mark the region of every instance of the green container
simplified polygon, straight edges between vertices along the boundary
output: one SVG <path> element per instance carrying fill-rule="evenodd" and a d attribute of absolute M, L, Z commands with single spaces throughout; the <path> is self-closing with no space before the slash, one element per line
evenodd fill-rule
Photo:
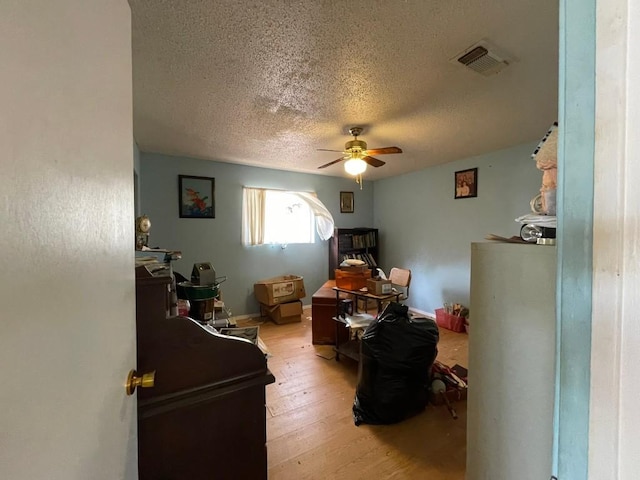
<path fill-rule="evenodd" d="M 216 298 L 219 296 L 219 284 L 205 285 L 196 285 L 189 282 L 181 282 L 176 285 L 177 294 L 178 298 L 191 301 L 208 300 Z"/>

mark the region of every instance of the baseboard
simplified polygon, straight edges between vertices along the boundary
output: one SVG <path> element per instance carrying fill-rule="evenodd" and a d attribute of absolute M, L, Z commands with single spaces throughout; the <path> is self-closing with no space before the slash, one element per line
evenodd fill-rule
<path fill-rule="evenodd" d="M 243 315 L 232 316 L 231 318 L 237 321 L 240 320 L 246 320 L 256 318 L 260 318 L 261 314 L 258 312 L 259 313 L 241 314 Z M 303 304 L 303 310 L 312 308 L 310 304 L 307 305 Z"/>
<path fill-rule="evenodd" d="M 409 311 L 414 314 L 420 316 L 432 319 L 432 320 L 436 320 L 436 317 L 434 313 L 427 312 L 417 309 L 410 307 L 409 306 Z"/>

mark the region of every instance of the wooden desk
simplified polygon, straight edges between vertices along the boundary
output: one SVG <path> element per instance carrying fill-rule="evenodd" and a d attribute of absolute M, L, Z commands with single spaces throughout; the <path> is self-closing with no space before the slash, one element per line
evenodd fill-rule
<path fill-rule="evenodd" d="M 328 280 L 312 295 L 312 343 L 315 345 L 336 345 L 336 332 L 335 323 L 333 319 L 336 313 L 336 295 L 333 289 L 335 286 L 335 280 Z M 346 329 L 341 329 L 345 331 L 340 331 L 344 338 L 341 337 L 341 341 L 346 341 L 348 332 Z M 350 298 L 343 294 L 340 298 Z"/>
<path fill-rule="evenodd" d="M 387 302 L 398 301 L 403 292 L 396 292 L 388 294 L 378 295 L 374 295 L 367 292 L 349 290 L 337 287 L 332 287 L 336 294 L 336 313 L 334 318 L 336 333 L 335 337 L 336 341 L 334 349 L 336 353 L 336 361 L 340 360 L 340 353 L 359 362 L 360 356 L 360 342 L 356 339 L 351 339 L 350 331 L 346 341 L 340 341 L 345 336 L 339 334 L 341 328 L 349 330 L 351 329 L 340 317 L 340 297 L 346 295 L 354 297 L 354 312 L 358 312 L 358 299 L 372 300 L 376 302 L 378 315 L 382 312 L 382 306 Z"/>
<path fill-rule="evenodd" d="M 276 381 L 267 367 L 265 356 L 257 346 L 240 339 L 212 333 L 193 319 L 182 317 L 167 317 L 170 277 L 139 276 L 136 280 L 137 371 L 143 373 L 157 371 L 153 388 L 138 389 L 138 476 L 140 480 L 179 479 L 200 480 L 267 479 L 265 386 Z"/>

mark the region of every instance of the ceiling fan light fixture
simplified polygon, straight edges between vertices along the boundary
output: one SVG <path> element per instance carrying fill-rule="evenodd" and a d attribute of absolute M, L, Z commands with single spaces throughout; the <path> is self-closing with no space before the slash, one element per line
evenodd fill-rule
<path fill-rule="evenodd" d="M 380 148 L 368 149 L 366 142 L 358 139 L 358 135 L 363 132 L 361 127 L 353 127 L 348 131 L 354 136 L 353 140 L 346 142 L 344 150 L 342 150 L 342 157 L 325 164 L 318 167 L 318 169 L 324 169 L 340 162 L 345 161 L 345 171 L 349 174 L 355 176 L 357 181 L 361 180 L 362 173 L 366 171 L 368 165 L 375 167 L 380 167 L 386 164 L 373 155 L 392 154 L 397 154 L 402 153 L 402 149 L 397 146 Z M 321 151 L 336 151 L 338 150 L 317 149 Z"/>
<path fill-rule="evenodd" d="M 361 174 L 366 171 L 367 165 L 365 161 L 360 158 L 351 158 L 346 161 L 344 165 L 345 171 L 351 175 L 357 175 Z"/>

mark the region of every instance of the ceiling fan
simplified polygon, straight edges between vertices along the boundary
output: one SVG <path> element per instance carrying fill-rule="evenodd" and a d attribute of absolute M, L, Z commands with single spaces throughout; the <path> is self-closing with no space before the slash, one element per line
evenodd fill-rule
<path fill-rule="evenodd" d="M 385 162 L 373 157 L 372 155 L 390 154 L 403 153 L 399 147 L 390 147 L 371 149 L 367 149 L 367 143 L 361 140 L 358 140 L 358 136 L 362 133 L 362 127 L 351 127 L 348 132 L 354 137 L 354 140 L 346 142 L 344 151 L 342 151 L 343 157 L 323 165 L 317 168 L 322 169 L 342 161 L 346 160 L 345 167 L 347 173 L 358 176 L 362 174 L 367 168 L 367 164 L 373 167 L 379 167 L 385 164 Z M 341 152 L 339 150 L 317 149 L 321 151 Z"/>

